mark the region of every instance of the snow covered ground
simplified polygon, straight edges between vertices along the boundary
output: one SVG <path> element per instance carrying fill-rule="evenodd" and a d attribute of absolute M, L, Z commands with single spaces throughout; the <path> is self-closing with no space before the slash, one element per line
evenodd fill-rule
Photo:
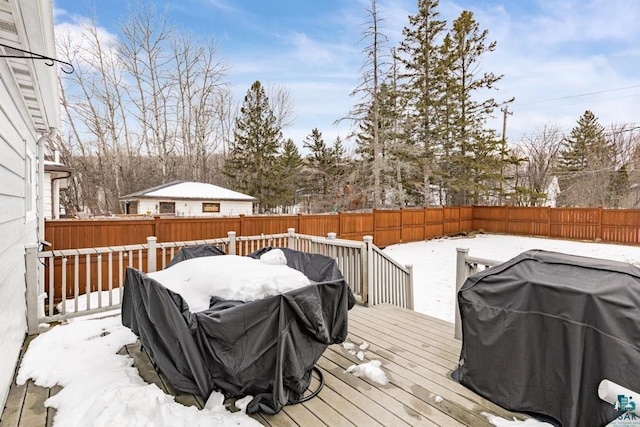
<path fill-rule="evenodd" d="M 58 384 L 63 387 L 59 393 L 46 401 L 46 405 L 57 408 L 55 426 L 85 426 L 90 418 L 95 426 L 255 426 L 259 424 L 242 412 L 230 413 L 223 407 L 221 395 L 214 393 L 203 410 L 181 405 L 154 385 L 145 383 L 139 376 L 129 356 L 116 354 L 121 347 L 136 341 L 135 335 L 121 324 L 119 316 L 102 319 L 83 320 L 56 327 L 32 341 L 20 367 L 17 380 L 19 385 L 32 378 L 37 385 L 48 387 Z M 507 236 L 478 235 L 472 238 L 452 238 L 390 246 L 384 250 L 401 263 L 414 265 L 414 292 L 417 311 L 452 322 L 454 317 L 455 261 L 457 247 L 470 248 L 470 255 L 504 261 L 528 249 L 543 249 L 640 264 L 640 247 L 634 247 Z M 354 375 L 375 376 L 384 375 L 384 366 L 369 362 L 348 368 Z M 536 421 L 516 422 L 485 414 L 490 422 L 497 426 L 544 426 Z M 348 343 L 361 361 L 360 352 L 366 352 L 366 342 L 357 347 Z"/>

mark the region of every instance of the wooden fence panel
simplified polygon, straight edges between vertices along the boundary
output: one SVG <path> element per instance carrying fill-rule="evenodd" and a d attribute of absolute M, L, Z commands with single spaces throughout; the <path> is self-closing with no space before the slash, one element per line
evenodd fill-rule
<path fill-rule="evenodd" d="M 339 237 L 343 239 L 362 241 L 363 237 L 369 235 L 374 237 L 374 215 L 370 212 L 359 212 L 355 213 L 342 213 L 340 216 L 340 233 Z"/>
<path fill-rule="evenodd" d="M 228 230 L 231 231 L 236 231 L 237 235 L 251 236 L 265 234 L 265 235 L 285 233 L 288 228 L 296 228 L 298 224 L 298 220 L 297 216 L 286 215 L 277 215 L 275 216 L 241 216 L 241 230 Z"/>
<path fill-rule="evenodd" d="M 473 219 L 472 226 L 475 231 L 482 231 L 490 233 L 506 233 L 506 211 L 505 207 L 499 206 L 494 207 L 490 206 L 473 206 Z"/>
<path fill-rule="evenodd" d="M 474 230 L 473 225 L 474 211 L 474 207 L 470 206 L 462 207 L 458 207 L 459 211 L 459 228 L 457 232 L 468 232 Z"/>
<path fill-rule="evenodd" d="M 375 227 L 373 237 L 374 235 L 374 242 L 377 246 L 384 247 L 393 244 L 398 243 L 402 241 L 402 214 L 400 210 L 373 210 L 373 222 Z"/>
<path fill-rule="evenodd" d="M 169 242 L 201 240 L 227 237 L 228 231 L 235 231 L 241 228 L 241 218 L 169 218 L 157 217 L 155 224 L 155 230 L 156 234 L 152 234 L 158 238 L 158 242 Z"/>
<path fill-rule="evenodd" d="M 613 242 L 629 244 L 640 244 L 640 210 L 602 210 L 601 215 L 601 239 L 606 242 Z"/>
<path fill-rule="evenodd" d="M 549 216 L 548 212 L 550 208 L 546 207 L 505 207 L 505 228 L 507 234 L 522 235 L 530 235 L 547 236 L 549 233 Z"/>
<path fill-rule="evenodd" d="M 401 238 L 400 242 L 407 242 L 420 241 L 425 239 L 426 219 L 426 213 L 425 209 L 401 209 Z"/>
<path fill-rule="evenodd" d="M 556 208 L 550 211 L 550 230 L 549 237 L 577 240 L 594 240 L 600 236 L 600 209 L 596 208 Z"/>
<path fill-rule="evenodd" d="M 424 238 L 429 239 L 445 235 L 445 212 L 448 212 L 450 208 L 424 208 L 425 215 L 424 228 Z M 456 217 L 455 221 L 459 221 L 459 217 Z M 455 211 L 458 213 L 460 211 Z"/>
<path fill-rule="evenodd" d="M 155 235 L 155 227 L 153 218 L 140 220 L 127 220 L 118 219 L 110 220 L 51 220 L 45 221 L 45 240 L 53 245 L 50 249 L 57 250 L 125 245 L 146 242 L 146 237 Z"/>
<path fill-rule="evenodd" d="M 342 214 L 327 214 L 305 215 L 298 215 L 298 224 L 295 228 L 297 233 L 308 235 L 321 236 L 326 237 L 328 233 L 335 232 L 339 238 L 343 238 L 340 231 L 342 226 L 341 221 Z"/>

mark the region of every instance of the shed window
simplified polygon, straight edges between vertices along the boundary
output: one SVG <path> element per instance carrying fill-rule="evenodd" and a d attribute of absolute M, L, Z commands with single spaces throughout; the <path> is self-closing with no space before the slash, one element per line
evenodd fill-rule
<path fill-rule="evenodd" d="M 211 213 L 216 212 L 214 213 L 220 212 L 220 203 L 203 203 L 202 206 L 202 212 L 207 213 Z"/>
<path fill-rule="evenodd" d="M 175 214 L 175 202 L 160 202 L 159 205 L 159 213 L 162 214 Z"/>

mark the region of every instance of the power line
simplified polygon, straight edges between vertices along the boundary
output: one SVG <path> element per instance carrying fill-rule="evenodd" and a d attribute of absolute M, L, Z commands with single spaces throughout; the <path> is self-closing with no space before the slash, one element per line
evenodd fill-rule
<path fill-rule="evenodd" d="M 635 85 L 624 87 L 615 88 L 598 91 L 591 92 L 580 94 L 566 96 L 555 98 L 546 99 L 520 105 L 520 107 L 525 106 L 534 105 L 544 103 L 557 101 L 562 100 L 578 98 L 588 96 L 617 91 L 625 90 L 629 89 L 640 88 L 640 83 L 639 85 Z"/>
<path fill-rule="evenodd" d="M 631 132 L 635 131 L 640 129 L 640 122 L 629 122 L 627 123 L 619 123 L 603 126 L 605 129 L 605 136 L 610 136 L 617 134 Z M 513 143 L 517 141 L 522 141 L 526 139 L 530 139 L 543 136 L 546 134 L 542 132 L 536 132 L 534 133 L 526 133 L 517 135 L 509 138 L 509 142 Z M 564 136 L 570 133 L 573 127 L 569 129 L 557 129 L 559 135 Z"/>

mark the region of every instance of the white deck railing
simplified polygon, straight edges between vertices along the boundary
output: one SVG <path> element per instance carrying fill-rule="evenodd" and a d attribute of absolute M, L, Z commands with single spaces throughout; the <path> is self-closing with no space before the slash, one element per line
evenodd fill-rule
<path fill-rule="evenodd" d="M 461 289 L 468 277 L 478 272 L 480 266 L 487 268 L 492 267 L 501 263 L 501 261 L 468 256 L 469 249 L 463 248 L 457 248 L 456 267 L 456 277 L 454 303 L 455 305 L 455 331 L 454 335 L 456 339 L 462 340 L 462 327 L 457 295 L 459 290 Z"/>
<path fill-rule="evenodd" d="M 236 236 L 234 232 L 229 232 L 228 237 L 215 239 L 158 243 L 156 237 L 149 237 L 146 244 L 140 244 L 110 247 L 39 251 L 36 246 L 27 246 L 25 258 L 27 270 L 27 316 L 29 333 L 37 333 L 39 324 L 46 323 L 113 310 L 120 308 L 126 267 L 132 267 L 144 272 L 152 272 L 165 267 L 181 247 L 205 244 L 214 245 L 230 255 L 246 255 L 265 247 L 282 247 L 330 256 L 336 260 L 339 268 L 353 292 L 361 303 L 371 305 L 389 303 L 413 310 L 412 266 L 402 266 L 374 245 L 372 237 L 367 236 L 360 242 L 335 238 L 335 232 L 325 237 L 296 234 L 294 229 L 289 229 L 287 233 L 255 236 Z"/>

